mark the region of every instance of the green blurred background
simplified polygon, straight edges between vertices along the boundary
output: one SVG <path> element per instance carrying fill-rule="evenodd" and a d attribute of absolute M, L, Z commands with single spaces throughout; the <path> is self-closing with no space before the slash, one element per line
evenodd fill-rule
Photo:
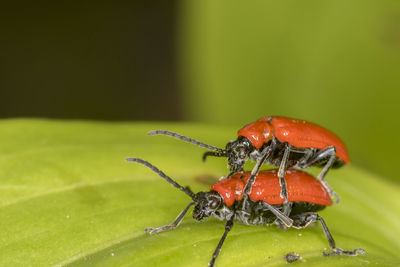
<path fill-rule="evenodd" d="M 0 85 L 0 117 L 39 117 L 106 120 L 167 120 L 192 121 L 231 126 L 238 128 L 265 115 L 282 115 L 309 120 L 324 126 L 338 134 L 348 146 L 354 163 L 381 174 L 393 181 L 400 181 L 396 166 L 399 156 L 400 104 L 400 2 L 396 0 L 316 1 L 175 1 L 166 2 L 150 1 L 136 1 L 129 3 L 117 1 L 107 3 L 93 2 L 80 3 L 41 1 L 32 3 L 27 1 L 4 4 L 0 11 L 1 38 Z M 233 131 L 227 140 L 236 138 Z"/>

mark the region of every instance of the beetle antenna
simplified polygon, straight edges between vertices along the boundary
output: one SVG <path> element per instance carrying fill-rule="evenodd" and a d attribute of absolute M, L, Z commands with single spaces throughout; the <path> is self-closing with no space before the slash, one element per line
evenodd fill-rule
<path fill-rule="evenodd" d="M 183 140 L 183 141 L 191 143 L 208 149 L 222 153 L 223 153 L 226 151 L 219 148 L 203 143 L 191 138 L 169 131 L 163 130 L 155 130 L 150 132 L 147 134 L 151 136 L 156 135 L 165 135 L 173 137 L 177 139 Z"/>
<path fill-rule="evenodd" d="M 209 156 L 222 157 L 227 157 L 227 155 L 225 151 L 223 152 L 216 152 L 212 151 L 208 151 L 204 153 L 202 158 L 203 162 L 205 162 L 207 157 Z"/>
<path fill-rule="evenodd" d="M 194 199 L 195 194 L 188 188 L 190 187 L 183 187 L 176 182 L 171 178 L 164 173 L 156 167 L 150 163 L 146 161 L 139 158 L 134 158 L 128 157 L 130 158 L 126 158 L 126 161 L 131 162 L 136 162 L 145 166 L 149 168 L 175 187 L 182 191 L 188 195 L 193 199 Z"/>

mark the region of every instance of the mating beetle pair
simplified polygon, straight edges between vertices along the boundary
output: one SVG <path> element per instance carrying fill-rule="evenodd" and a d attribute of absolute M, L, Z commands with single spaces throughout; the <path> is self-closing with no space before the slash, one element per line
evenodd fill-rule
<path fill-rule="evenodd" d="M 255 177 L 263 163 L 279 166 L 279 171 L 278 175 L 281 186 L 281 197 L 287 201 L 287 190 L 284 175 L 286 169 L 291 167 L 298 168 L 306 168 L 312 166 L 324 166 L 318 177 L 317 177 L 328 191 L 330 196 L 336 198 L 336 204 L 339 200 L 337 195 L 324 179 L 326 174 L 331 167 L 338 167 L 350 162 L 346 146 L 336 135 L 322 127 L 307 121 L 275 116 L 267 116 L 247 125 L 238 131 L 238 138 L 234 141 L 230 141 L 224 150 L 172 132 L 160 130 L 149 132 L 149 135 L 168 135 L 209 149 L 214 151 L 205 152 L 203 156 L 204 161 L 208 156 L 227 157 L 229 167 L 231 172 L 228 178 L 234 173 L 243 171 L 243 167 L 246 161 L 250 159 L 258 163 L 258 167 L 254 170 L 254 174 L 250 179 L 250 183 L 246 188 L 246 192 L 250 189 Z"/>
<path fill-rule="evenodd" d="M 332 204 L 331 198 L 335 193 L 324 180 L 324 176 L 331 166 L 337 167 L 349 162 L 346 148 L 338 137 L 321 127 L 308 122 L 279 117 L 265 117 L 244 127 L 238 132 L 239 136 L 237 140 L 229 142 L 225 150 L 220 149 L 168 131 L 152 131 L 149 135 L 160 134 L 168 135 L 214 150 L 204 153 L 203 160 L 208 156 L 227 156 L 231 172 L 226 179 L 212 185 L 210 192 L 199 192 L 195 194 L 187 187 L 183 187 L 151 164 L 141 159 L 128 157 L 127 161 L 137 162 L 150 168 L 167 181 L 191 197 L 193 201 L 185 208 L 171 224 L 157 228 L 145 228 L 151 234 L 156 234 L 177 227 L 191 206 L 194 205 L 193 218 L 200 221 L 205 217 L 213 216 L 226 221 L 225 231 L 214 252 L 208 266 L 213 266 L 228 233 L 231 229 L 235 220 L 250 225 L 264 225 L 275 224 L 283 228 L 291 227 L 302 229 L 319 220 L 333 252 L 323 254 L 327 256 L 340 254 L 354 256 L 360 253 L 365 254 L 364 250 L 359 248 L 349 251 L 336 247 L 335 242 L 327 227 L 326 223 L 316 212 Z M 298 170 L 288 168 L 293 167 L 304 168 L 313 165 L 324 165 L 323 169 L 317 179 L 306 173 Z M 248 158 L 258 162 L 251 172 L 243 172 L 243 165 Z M 260 171 L 260 167 L 264 162 L 279 166 L 278 170 Z"/>

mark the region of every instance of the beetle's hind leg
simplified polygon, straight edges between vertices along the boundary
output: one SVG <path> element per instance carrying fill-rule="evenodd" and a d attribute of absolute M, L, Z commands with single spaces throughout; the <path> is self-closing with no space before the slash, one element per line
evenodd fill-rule
<path fill-rule="evenodd" d="M 307 161 L 299 162 L 298 167 L 302 168 L 306 168 L 311 166 L 320 161 L 327 160 L 327 161 L 323 168 L 317 177 L 321 182 L 328 192 L 331 198 L 334 199 L 334 203 L 336 204 L 338 203 L 340 199 L 338 195 L 330 186 L 325 180 L 325 177 L 330 168 L 332 167 L 336 159 L 336 151 L 334 146 L 330 146 L 317 152 L 314 156 L 307 159 Z"/>
<path fill-rule="evenodd" d="M 347 251 L 349 250 L 344 250 L 336 246 L 335 242 L 323 218 L 318 215 L 317 213 L 313 213 L 309 212 L 310 213 L 304 213 L 296 215 L 291 217 L 293 220 L 293 227 L 297 229 L 301 229 L 305 228 L 315 221 L 319 220 L 323 229 L 324 234 L 328 241 L 329 245 L 333 252 L 327 253 L 323 252 L 323 256 L 341 255 L 352 256 L 357 256 L 359 253 L 365 256 L 365 251 L 361 248 L 357 248 L 353 250 Z"/>

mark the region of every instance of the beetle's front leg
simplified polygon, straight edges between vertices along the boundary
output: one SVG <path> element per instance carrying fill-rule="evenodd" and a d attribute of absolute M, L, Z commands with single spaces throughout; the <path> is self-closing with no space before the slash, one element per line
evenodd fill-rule
<path fill-rule="evenodd" d="M 267 146 L 265 146 L 261 152 L 257 155 L 257 161 L 251 172 L 251 174 L 245 186 L 244 191 L 244 195 L 246 196 L 250 194 L 251 192 L 252 185 L 254 184 L 256 177 L 259 172 L 262 165 L 262 164 L 266 163 L 269 158 L 274 150 L 276 149 L 277 145 L 277 140 L 274 138 L 271 143 Z"/>
<path fill-rule="evenodd" d="M 272 146 L 268 146 L 264 148 L 261 153 L 261 157 L 253 168 L 251 172 L 251 174 L 244 188 L 244 192 L 245 196 L 249 195 L 251 192 L 252 185 L 254 184 L 256 177 L 260 170 L 261 166 L 270 155 L 273 149 L 273 147 Z"/>
<path fill-rule="evenodd" d="M 189 209 L 195 202 L 191 202 L 177 217 L 171 224 L 159 227 L 158 228 L 148 227 L 145 230 L 145 232 L 149 232 L 150 235 L 158 234 L 159 233 L 172 229 L 176 228 L 180 223 L 183 219 L 185 215 Z"/>
<path fill-rule="evenodd" d="M 210 267 L 214 267 L 215 265 L 215 261 L 219 254 L 223 244 L 227 236 L 227 235 L 232 228 L 234 223 L 233 222 L 233 217 L 225 223 L 225 231 L 218 244 L 216 248 L 208 265 Z"/>

